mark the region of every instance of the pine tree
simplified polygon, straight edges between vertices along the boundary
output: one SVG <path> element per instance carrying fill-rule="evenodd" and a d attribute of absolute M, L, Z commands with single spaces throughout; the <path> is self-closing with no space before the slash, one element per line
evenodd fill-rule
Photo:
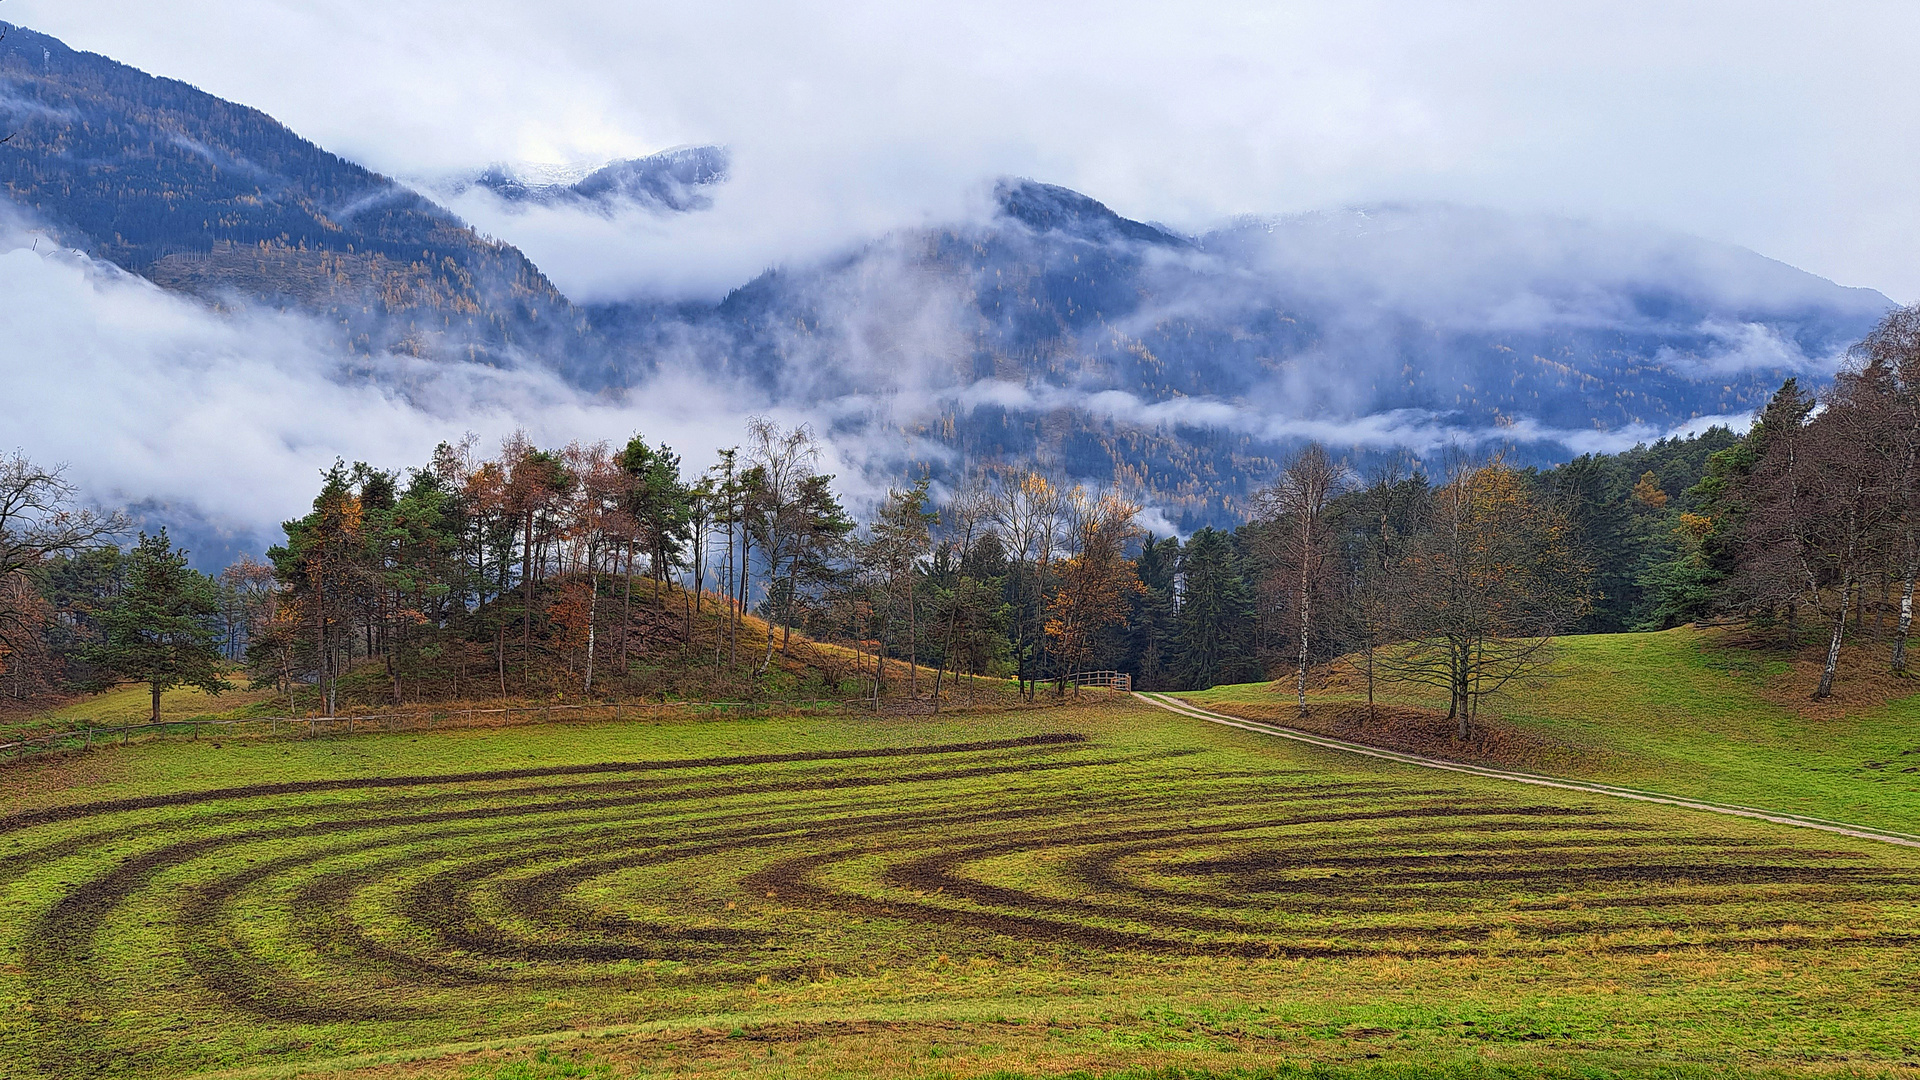
<path fill-rule="evenodd" d="M 233 687 L 221 675 L 221 639 L 217 590 L 212 579 L 188 567 L 186 553 L 173 548 L 164 529 L 155 535 L 142 534 L 127 562 L 124 588 L 102 616 L 103 639 L 88 655 L 108 684 L 147 683 L 151 693 L 151 721 L 159 721 L 162 692 L 180 686 L 194 686 L 214 695 Z"/>

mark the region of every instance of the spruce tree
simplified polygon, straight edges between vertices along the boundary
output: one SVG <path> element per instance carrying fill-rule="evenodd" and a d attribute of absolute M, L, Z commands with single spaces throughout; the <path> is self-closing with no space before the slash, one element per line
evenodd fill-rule
<path fill-rule="evenodd" d="M 142 534 L 126 562 L 126 579 L 122 590 L 101 617 L 103 639 L 88 656 L 108 684 L 146 683 L 151 691 L 151 721 L 159 721 L 162 692 L 178 686 L 194 686 L 214 695 L 233 687 L 222 677 L 218 596 L 212 579 L 188 567 L 186 552 L 174 549 L 164 528 L 156 535 Z"/>

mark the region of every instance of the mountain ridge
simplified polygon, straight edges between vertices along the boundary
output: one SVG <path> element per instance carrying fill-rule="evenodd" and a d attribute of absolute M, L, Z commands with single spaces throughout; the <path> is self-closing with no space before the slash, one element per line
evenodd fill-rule
<path fill-rule="evenodd" d="M 1195 236 L 1129 218 L 1073 189 L 1012 176 L 995 183 L 988 217 L 855 240 L 831 257 L 769 268 L 712 302 L 652 298 L 576 306 L 517 246 L 482 236 L 430 198 L 315 146 L 262 113 L 15 27 L 0 44 L 0 117 L 17 136 L 0 147 L 0 177 L 12 197 L 93 253 L 168 288 L 215 304 L 256 303 L 317 315 L 347 352 L 395 351 L 453 362 L 543 365 L 588 394 L 639 394 L 659 374 L 693 375 L 748 408 L 782 408 L 817 417 L 823 431 L 875 486 L 922 472 L 945 480 L 979 464 L 1036 465 L 1132 488 L 1184 526 L 1230 521 L 1293 445 L 1315 437 L 1355 456 L 1427 455 L 1449 444 L 1512 448 L 1516 460 L 1539 463 L 1753 409 L 1789 374 L 1815 379 L 1892 304 L 1873 290 L 1849 289 L 1746 250 L 1663 232 L 1433 204 L 1399 204 L 1233 220 Z M 610 165 L 566 184 L 529 185 L 504 171 L 496 180 L 525 202 L 605 217 L 637 210 L 666 222 L 718 212 L 731 161 L 720 147 L 689 147 Z"/>
<path fill-rule="evenodd" d="M 225 101 L 177 80 L 157 77 L 21 27 L 0 24 L 0 109 L 14 136 L 0 148 L 0 180 L 14 200 L 43 217 L 86 250 L 168 288 L 217 301 L 230 294 L 273 306 L 307 309 L 337 326 L 348 349 L 493 359 L 515 348 L 550 348 L 584 328 L 572 305 L 516 247 L 481 237 L 448 211 L 408 188 L 316 146 L 259 110 Z"/>

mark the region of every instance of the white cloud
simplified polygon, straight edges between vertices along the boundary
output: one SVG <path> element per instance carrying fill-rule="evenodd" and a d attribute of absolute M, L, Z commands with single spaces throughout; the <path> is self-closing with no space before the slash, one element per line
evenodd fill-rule
<path fill-rule="evenodd" d="M 587 398 L 541 370 L 432 362 L 388 355 L 346 363 L 315 325 L 297 316 L 254 312 L 226 318 L 116 269 L 55 248 L 45 237 L 18 230 L 0 236 L 0 308 L 8 343 L 0 357 L 0 382 L 8 388 L 6 440 L 46 463 L 64 463 L 90 499 L 106 504 L 143 503 L 167 508 L 217 530 L 270 540 L 278 522 L 301 513 L 317 487 L 317 472 L 338 457 L 394 468 L 426 463 L 435 444 L 474 431 L 489 445 L 519 426 L 547 445 L 582 439 L 623 439 L 636 430 L 679 447 L 691 462 L 703 464 L 715 447 L 737 440 L 741 415 L 720 405 L 731 398 L 685 375 L 666 376 L 615 399 Z"/>

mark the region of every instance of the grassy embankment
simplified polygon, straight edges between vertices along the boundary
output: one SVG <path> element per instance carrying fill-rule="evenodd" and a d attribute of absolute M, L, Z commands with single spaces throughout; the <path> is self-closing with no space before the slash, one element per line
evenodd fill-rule
<path fill-rule="evenodd" d="M 1848 654 L 1834 702 L 1816 705 L 1807 697 L 1817 675 L 1810 658 L 1746 646 L 1732 631 L 1682 628 L 1659 633 L 1578 636 L 1562 639 L 1556 676 L 1497 698 L 1472 747 L 1446 745 L 1447 725 L 1427 725 L 1425 739 L 1412 740 L 1403 723 L 1368 727 L 1352 703 L 1365 700 L 1363 685 L 1347 672 L 1311 689 L 1309 726 L 1347 737 L 1585 778 L 1920 833 L 1920 684 L 1876 674 L 1886 663 L 1879 647 Z M 1298 723 L 1291 682 L 1244 684 L 1176 695 L 1216 711 L 1290 724 Z M 1381 693 L 1383 703 L 1444 708 L 1444 697 Z"/>
<path fill-rule="evenodd" d="M 8 768 L 0 781 L 0 1077 L 282 1075 L 349 1067 L 363 1076 L 550 1076 L 585 1053 L 608 1075 L 922 1076 L 1175 1066 L 1225 1071 L 1286 1063 L 1557 1075 L 1704 1075 L 1710 1072 L 1920 1074 L 1920 853 L 1762 824 L 1411 769 L 1198 723 L 1126 702 L 951 718 L 778 717 L 243 743 L 159 743 Z"/>

